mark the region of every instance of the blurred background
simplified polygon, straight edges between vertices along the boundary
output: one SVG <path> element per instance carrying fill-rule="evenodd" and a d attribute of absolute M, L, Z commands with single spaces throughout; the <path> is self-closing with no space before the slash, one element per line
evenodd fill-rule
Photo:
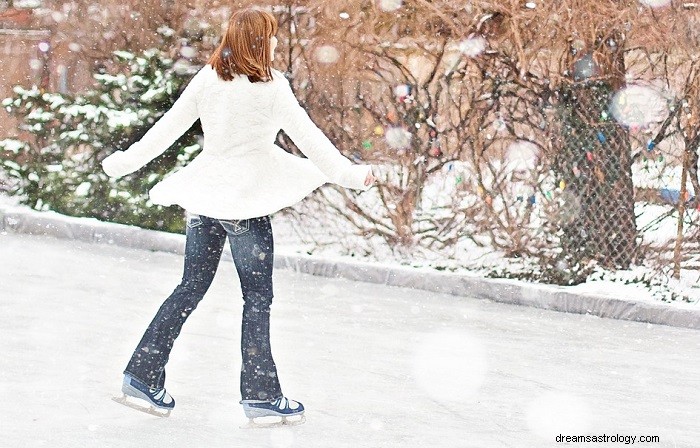
<path fill-rule="evenodd" d="M 309 115 L 349 159 L 377 166 L 378 185 L 361 193 L 328 184 L 300 203 L 276 214 L 287 221 L 309 254 L 330 251 L 376 261 L 386 260 L 561 285 L 600 281 L 639 285 L 664 302 L 697 302 L 700 297 L 700 238 L 698 160 L 700 101 L 699 4 L 666 0 L 452 1 L 442 0 L 270 1 L 209 1 L 123 0 L 119 2 L 4 0 L 0 8 L 0 191 L 33 208 L 183 234 L 184 210 L 150 204 L 147 191 L 167 173 L 190 162 L 201 149 L 201 130 L 197 123 L 170 150 L 134 174 L 113 181 L 102 172 L 99 161 L 136 141 L 172 104 L 218 43 L 232 11 L 251 4 L 273 11 L 280 24 L 275 67 L 286 73 Z M 304 155 L 282 132 L 277 143 L 294 154 Z"/>

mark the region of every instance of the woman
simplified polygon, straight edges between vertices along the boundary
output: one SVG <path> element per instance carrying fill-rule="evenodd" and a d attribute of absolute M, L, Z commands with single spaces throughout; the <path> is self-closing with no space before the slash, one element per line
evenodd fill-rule
<path fill-rule="evenodd" d="M 163 152 L 199 118 L 204 132 L 203 150 L 187 166 L 168 176 L 149 191 L 152 202 L 163 205 L 179 205 L 187 211 L 186 242 L 183 279 L 162 305 L 137 346 L 124 372 L 122 403 L 129 396 L 146 400 L 152 408 L 170 411 L 176 403 L 164 387 L 166 364 L 173 345 L 185 321 L 206 293 L 214 277 L 227 237 L 240 280 L 244 303 L 241 344 L 242 362 L 240 385 L 244 412 L 249 418 L 272 415 L 285 417 L 304 413 L 303 404 L 283 396 L 270 348 L 269 316 L 272 299 L 273 243 L 270 214 L 298 202 L 324 183 L 331 182 L 351 189 L 366 190 L 375 182 L 370 165 L 355 165 L 341 154 L 316 126 L 300 106 L 283 74 L 271 68 L 276 44 L 277 22 L 269 12 L 247 8 L 233 13 L 221 43 L 208 62 L 194 77 L 170 110 L 137 142 L 125 151 L 118 151 L 103 160 L 102 165 L 108 176 L 118 177 L 134 172 Z M 284 130 L 308 158 L 294 156 L 273 143 L 280 129 Z"/>

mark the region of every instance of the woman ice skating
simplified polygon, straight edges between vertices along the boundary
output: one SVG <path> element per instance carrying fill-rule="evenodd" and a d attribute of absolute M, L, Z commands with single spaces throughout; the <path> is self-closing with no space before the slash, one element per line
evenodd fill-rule
<path fill-rule="evenodd" d="M 273 237 L 270 214 L 298 202 L 326 182 L 357 190 L 368 190 L 375 180 L 371 165 L 356 165 L 342 155 L 312 121 L 296 99 L 285 76 L 271 67 L 276 45 L 277 22 L 270 13 L 255 9 L 243 9 L 233 14 L 221 43 L 208 62 L 194 77 L 170 110 L 138 141 L 125 151 L 117 151 L 102 161 L 103 170 L 110 176 L 119 177 L 134 172 L 162 153 L 200 118 L 205 141 L 201 153 L 185 167 L 169 175 L 149 191 L 153 203 L 167 206 L 177 204 L 187 211 L 186 240 L 183 279 L 161 306 L 136 347 L 124 371 L 121 402 L 137 408 L 130 398 L 141 399 L 148 403 L 147 411 L 168 416 L 176 402 L 165 388 L 165 369 L 173 344 L 186 320 L 202 299 L 214 278 L 225 242 L 229 242 L 240 281 L 244 304 L 241 341 L 242 367 L 240 377 L 241 404 L 247 418 L 275 416 L 285 417 L 304 414 L 303 404 L 284 397 L 271 351 L 269 330 L 270 307 L 273 297 Z M 280 128 L 284 130 L 308 158 L 294 156 L 273 143 Z"/>

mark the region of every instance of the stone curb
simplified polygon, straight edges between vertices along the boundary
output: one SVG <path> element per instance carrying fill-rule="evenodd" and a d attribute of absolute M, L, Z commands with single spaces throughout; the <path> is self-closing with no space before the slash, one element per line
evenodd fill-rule
<path fill-rule="evenodd" d="M 279 249 L 275 254 L 274 266 L 312 275 L 338 278 L 410 288 L 506 303 L 564 312 L 595 315 L 601 317 L 689 328 L 700 329 L 700 309 L 683 309 L 645 302 L 637 302 L 568 291 L 563 287 L 540 285 L 504 279 L 489 279 L 473 275 L 439 272 L 430 269 L 399 266 L 384 266 L 360 261 L 328 260 L 315 256 L 286 253 Z M 0 231 L 40 235 L 156 251 L 161 251 L 180 254 L 184 253 L 184 235 L 143 229 L 133 226 L 104 222 L 91 218 L 79 218 L 15 207 L 8 209 L 0 207 Z M 227 244 L 223 257 L 232 260 Z"/>

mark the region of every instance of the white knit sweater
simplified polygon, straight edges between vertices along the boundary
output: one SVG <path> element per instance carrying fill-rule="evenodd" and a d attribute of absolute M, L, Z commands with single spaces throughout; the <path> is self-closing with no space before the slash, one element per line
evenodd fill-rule
<path fill-rule="evenodd" d="M 243 219 L 267 215 L 298 202 L 324 183 L 331 182 L 352 189 L 367 190 L 364 181 L 372 165 L 356 165 L 344 157 L 308 116 L 295 97 L 288 82 L 281 72 L 273 69 L 273 81 L 252 83 L 244 76 L 237 76 L 231 81 L 221 80 L 210 65 L 205 65 L 194 77 L 170 110 L 163 115 L 142 138 L 125 151 L 117 151 L 102 161 L 103 170 L 111 177 L 118 177 L 134 172 L 165 151 L 199 118 L 202 125 L 204 137 L 203 150 L 186 166 L 169 174 L 149 191 L 152 203 L 168 206 L 177 204 L 189 212 L 222 219 Z M 284 130 L 308 159 L 292 155 L 273 143 L 280 128 Z"/>

